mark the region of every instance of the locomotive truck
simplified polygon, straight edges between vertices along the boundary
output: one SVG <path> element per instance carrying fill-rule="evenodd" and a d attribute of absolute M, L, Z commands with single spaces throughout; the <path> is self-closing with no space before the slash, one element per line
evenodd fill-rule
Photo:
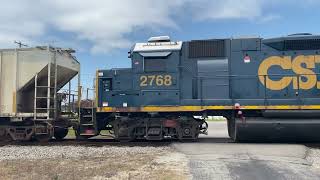
<path fill-rule="evenodd" d="M 229 136 L 235 141 L 239 141 L 262 138 L 266 140 L 276 138 L 292 138 L 296 140 L 318 140 L 320 135 L 320 79 L 319 75 L 320 55 L 320 36 L 304 33 L 275 38 L 264 39 L 259 37 L 254 37 L 181 41 L 171 41 L 168 36 L 153 37 L 144 43 L 136 43 L 129 52 L 128 55 L 131 60 L 131 68 L 100 70 L 96 71 L 96 91 L 95 106 L 90 108 L 82 108 L 82 113 L 77 131 L 79 136 L 87 138 L 98 135 L 102 129 L 112 130 L 116 139 L 123 140 L 145 139 L 150 140 L 175 139 L 183 140 L 188 139 L 197 139 L 200 134 L 207 134 L 207 124 L 205 120 L 207 116 L 224 116 L 227 120 Z"/>

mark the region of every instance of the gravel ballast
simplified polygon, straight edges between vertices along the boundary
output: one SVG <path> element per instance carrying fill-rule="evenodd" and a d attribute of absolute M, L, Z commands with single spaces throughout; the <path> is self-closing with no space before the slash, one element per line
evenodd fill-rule
<path fill-rule="evenodd" d="M 53 179 L 57 180 L 62 179 L 190 179 L 188 164 L 188 159 L 182 154 L 177 152 L 171 147 L 166 145 L 156 146 L 147 146 L 145 144 L 141 146 L 127 146 L 123 145 L 119 146 L 107 145 L 98 146 L 76 145 L 32 145 L 28 146 L 22 145 L 8 145 L 0 147 L 0 175 L 1 179 Z"/>
<path fill-rule="evenodd" d="M 312 167 L 318 170 L 319 172 L 320 170 L 320 149 L 318 148 L 310 148 L 308 152 L 308 154 L 306 158 L 312 165 Z"/>
<path fill-rule="evenodd" d="M 75 146 L 5 146 L 0 148 L 0 161 L 3 160 L 31 159 L 30 160 L 34 159 L 57 158 L 71 158 L 94 157 L 104 157 L 102 156 L 113 157 L 126 155 L 145 154 L 152 153 L 156 154 L 167 151 L 171 151 L 171 148 L 165 146 L 163 147 L 117 147 L 107 146 L 97 147 Z"/>

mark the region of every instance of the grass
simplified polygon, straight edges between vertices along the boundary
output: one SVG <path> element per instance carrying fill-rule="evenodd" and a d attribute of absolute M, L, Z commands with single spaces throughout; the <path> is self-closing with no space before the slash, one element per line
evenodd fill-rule
<path fill-rule="evenodd" d="M 6 160 L 0 162 L 0 175 L 1 179 L 20 179 L 24 180 L 35 179 L 51 179 L 56 180 L 69 179 L 73 180 L 98 179 L 146 179 L 155 180 L 188 179 L 188 173 L 186 170 L 186 166 L 176 166 L 181 163 L 179 159 L 174 159 L 169 163 L 158 163 L 158 159 L 167 158 L 168 150 L 163 150 L 160 152 L 147 151 L 143 153 L 139 153 L 135 154 L 129 153 L 114 152 L 110 153 L 108 151 L 105 155 L 97 156 L 83 156 L 68 158 L 59 157 L 50 159 L 42 158 L 44 159 L 28 159 Z"/>
<path fill-rule="evenodd" d="M 226 118 L 225 118 L 221 116 L 210 116 L 205 120 L 208 121 L 212 121 L 210 122 L 215 121 L 226 121 Z"/>
<path fill-rule="evenodd" d="M 68 133 L 66 137 L 69 138 L 75 138 L 76 137 L 75 132 L 73 129 L 74 128 L 69 128 L 69 129 Z"/>
<path fill-rule="evenodd" d="M 66 138 L 76 138 L 75 132 L 73 128 L 69 128 L 68 134 L 67 134 Z M 107 130 L 102 130 L 100 133 L 100 134 L 105 135 L 110 135 L 109 131 Z"/>

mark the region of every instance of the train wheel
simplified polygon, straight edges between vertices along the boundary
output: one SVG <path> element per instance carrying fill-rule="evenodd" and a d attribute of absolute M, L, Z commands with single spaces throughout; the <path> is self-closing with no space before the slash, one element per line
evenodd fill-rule
<path fill-rule="evenodd" d="M 37 132 L 37 129 L 35 132 L 34 137 L 37 141 L 42 142 L 47 142 L 51 140 L 54 134 L 53 132 L 53 128 L 51 124 L 44 124 L 44 127 L 42 127 L 43 132 Z"/>
<path fill-rule="evenodd" d="M 7 136 L 1 136 L 0 138 L 0 142 L 11 142 L 12 140 L 11 136 L 9 135 L 5 135 Z"/>
<path fill-rule="evenodd" d="M 51 140 L 52 136 L 47 134 L 45 135 L 36 135 L 35 138 L 38 142 L 47 142 Z"/>
<path fill-rule="evenodd" d="M 54 133 L 54 135 L 55 139 L 60 140 L 64 139 L 67 135 L 68 133 L 68 128 L 64 128 L 58 127 L 59 128 L 55 128 Z"/>
<path fill-rule="evenodd" d="M 76 125 L 77 126 L 73 126 L 73 127 L 75 134 L 76 140 L 81 141 L 86 141 L 90 138 L 94 136 L 89 136 L 81 135 L 81 133 L 80 126 Z"/>
<path fill-rule="evenodd" d="M 12 138 L 11 137 L 7 132 L 5 128 L 1 128 L 0 131 L 0 142 L 8 142 L 12 141 Z"/>
<path fill-rule="evenodd" d="M 83 141 L 81 140 L 86 140 L 89 139 L 84 136 L 79 135 L 81 134 L 80 129 L 80 127 L 78 126 L 74 126 L 76 127 L 73 127 L 75 134 L 76 140 Z"/>
<path fill-rule="evenodd" d="M 76 140 L 81 141 L 86 141 L 91 137 L 78 135 L 76 136 Z"/>
<path fill-rule="evenodd" d="M 134 130 L 131 128 L 119 128 L 118 131 L 117 135 L 118 135 L 116 139 L 121 142 L 131 142 L 135 140 L 136 139 L 134 135 Z"/>

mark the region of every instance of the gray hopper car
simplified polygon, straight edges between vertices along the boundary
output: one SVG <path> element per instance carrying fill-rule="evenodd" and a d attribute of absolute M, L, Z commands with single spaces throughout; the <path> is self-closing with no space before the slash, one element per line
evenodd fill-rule
<path fill-rule="evenodd" d="M 54 136 L 59 139 L 63 138 L 66 135 L 68 126 L 70 126 L 68 119 L 62 117 L 59 108 L 60 106 L 59 101 L 62 97 L 58 92 L 63 86 L 79 73 L 80 68 L 80 64 L 71 54 L 73 51 L 69 49 L 63 49 L 48 47 L 38 47 L 34 48 L 0 49 L 0 136 L 1 140 L 29 140 L 33 138 L 40 140 L 49 140 Z"/>

